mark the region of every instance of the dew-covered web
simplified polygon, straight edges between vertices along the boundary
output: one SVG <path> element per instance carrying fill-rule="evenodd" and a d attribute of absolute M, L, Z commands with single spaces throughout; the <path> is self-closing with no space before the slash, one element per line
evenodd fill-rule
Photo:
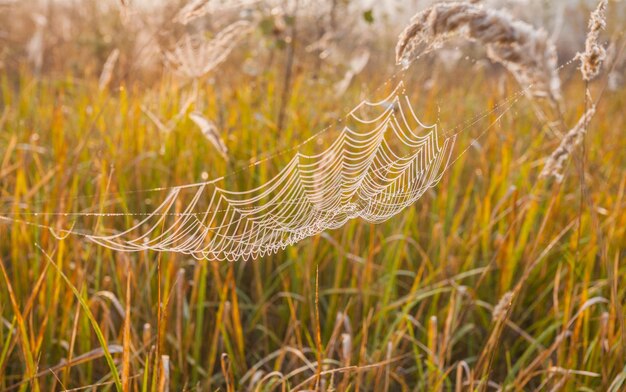
<path fill-rule="evenodd" d="M 148 216 L 123 232 L 110 235 L 87 235 L 88 239 L 108 248 L 120 251 L 166 251 L 187 254 L 199 259 L 222 260 L 245 260 L 277 252 L 308 237 L 343 226 L 349 220 L 358 218 L 371 223 L 380 223 L 392 217 L 417 200 L 440 180 L 444 169 L 449 163 L 455 136 L 439 139 L 436 125 L 426 125 L 418 121 L 400 84 L 387 99 L 375 103 L 364 101 L 353 109 L 340 126 L 331 144 L 318 152 L 305 153 L 308 146 L 303 146 L 275 176 L 256 188 L 243 191 L 232 191 L 222 185 L 223 179 L 173 188 L 163 202 Z M 177 212 L 180 200 L 185 200 L 183 211 Z"/>
<path fill-rule="evenodd" d="M 340 228 L 350 220 L 359 219 L 374 224 L 384 222 L 413 204 L 438 183 L 445 172 L 469 147 L 457 154 L 455 159 L 451 159 L 456 137 L 461 131 L 475 127 L 479 120 L 492 116 L 496 112 L 503 116 L 521 96 L 520 92 L 456 130 L 441 136 L 437 125 L 426 125 L 418 119 L 400 82 L 386 98 L 377 102 L 362 101 L 341 120 L 294 147 L 283 150 L 255 162 L 248 168 L 210 181 L 145 191 L 168 191 L 161 204 L 148 213 L 84 213 L 62 214 L 76 216 L 98 216 L 102 224 L 96 232 L 88 233 L 73 229 L 59 230 L 43 225 L 0 216 L 4 220 L 18 221 L 49 229 L 57 237 L 75 234 L 112 250 L 125 252 L 150 251 L 183 253 L 198 259 L 219 260 L 248 260 L 275 253 L 306 238 L 328 230 Z M 253 189 L 233 190 L 232 178 L 244 171 L 250 176 L 269 158 L 290 152 L 294 155 L 277 174 Z M 102 220 L 119 216 L 137 219 L 121 232 L 104 229 L 108 225 Z M 496 119 L 479 137 L 495 124 Z"/>

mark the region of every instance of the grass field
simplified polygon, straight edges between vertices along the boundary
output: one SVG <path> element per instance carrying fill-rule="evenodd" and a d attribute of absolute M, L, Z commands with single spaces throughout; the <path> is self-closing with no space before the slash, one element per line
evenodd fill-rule
<path fill-rule="evenodd" d="M 276 124 L 284 78 L 283 52 L 257 75 L 245 75 L 235 69 L 242 52 L 221 67 L 218 75 L 198 79 L 195 103 L 185 110 L 186 99 L 194 88 L 165 72 L 150 83 L 120 76 L 107 89 L 98 89 L 98 74 L 77 77 L 70 70 L 36 76 L 27 66 L 0 73 L 0 215 L 6 218 L 0 224 L 0 390 L 60 390 L 76 388 L 112 390 L 335 390 L 339 391 L 464 390 L 514 390 L 619 391 L 626 388 L 626 341 L 624 319 L 626 259 L 626 89 L 602 91 L 606 75 L 590 87 L 600 103 L 585 140 L 585 159 L 578 147 L 561 183 L 539 177 L 544 161 L 560 142 L 526 97 L 519 97 L 509 111 L 487 114 L 498 104 L 519 93 L 520 88 L 504 71 L 479 65 L 473 57 L 461 60 L 454 70 L 432 73 L 432 64 L 425 59 L 395 79 L 391 51 L 380 50 L 389 59 L 387 68 L 373 60 L 342 95 L 333 94 L 332 85 L 344 75 L 327 70 L 320 76 L 313 61 L 297 61 L 291 78 L 283 130 Z M 123 229 L 133 223 L 134 216 L 111 217 L 64 214 L 68 212 L 106 212 L 147 213 L 167 195 L 167 190 L 136 191 L 187 184 L 245 168 L 227 181 L 230 189 L 250 189 L 267 181 L 287 163 L 293 153 L 275 155 L 250 170 L 249 163 L 269 152 L 294 146 L 328 126 L 363 99 L 383 99 L 402 78 L 417 113 L 426 122 L 437 122 L 442 130 L 461 129 L 453 156 L 458 159 L 435 188 L 393 219 L 377 226 L 351 220 L 344 228 L 306 239 L 278 254 L 247 262 L 198 261 L 182 254 L 149 252 L 127 253 L 111 251 L 74 234 L 59 240 L 47 227 L 88 231 Z M 184 114 L 169 133 L 159 129 L 145 112 L 149 111 L 164 121 L 195 110 L 214 120 L 229 150 L 226 160 Z M 584 86 L 573 64 L 562 69 L 566 124 L 575 124 L 584 110 Z M 331 143 L 332 130 L 320 142 Z"/>

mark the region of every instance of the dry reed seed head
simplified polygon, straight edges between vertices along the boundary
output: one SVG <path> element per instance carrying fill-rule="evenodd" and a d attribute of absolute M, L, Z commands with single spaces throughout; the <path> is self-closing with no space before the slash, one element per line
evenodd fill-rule
<path fill-rule="evenodd" d="M 130 0 L 119 0 L 118 5 L 119 3 L 119 9 L 120 15 L 123 25 L 127 25 L 131 18 L 130 17 L 132 13 L 132 11 L 131 7 L 129 3 Z"/>
<path fill-rule="evenodd" d="M 337 314 L 336 319 L 336 323 L 337 325 L 342 324 L 345 330 L 348 334 L 352 334 L 352 329 L 350 319 L 347 313 L 341 312 L 343 311 L 338 311 Z"/>
<path fill-rule="evenodd" d="M 387 352 L 386 359 L 389 360 L 392 358 L 393 350 L 393 342 L 391 341 L 390 340 L 387 344 Z"/>
<path fill-rule="evenodd" d="M 347 90 L 351 84 L 354 77 L 363 71 L 369 60 L 370 56 L 370 52 L 366 49 L 362 49 L 349 61 L 348 65 L 348 69 L 343 77 L 340 81 L 336 83 L 334 87 L 336 96 L 342 96 Z"/>
<path fill-rule="evenodd" d="M 344 315 L 343 321 L 345 330 L 348 334 L 352 334 L 352 329 L 351 322 L 349 317 L 345 312 Z"/>
<path fill-rule="evenodd" d="M 604 352 L 609 352 L 610 348 L 608 336 L 609 313 L 605 311 L 602 314 L 600 320 L 600 340 L 601 346 Z"/>
<path fill-rule="evenodd" d="M 176 282 L 177 289 L 177 293 L 179 298 L 179 301 L 183 301 L 184 295 L 185 297 L 186 281 L 185 282 L 186 274 L 184 268 L 180 268 L 177 273 Z M 178 309 L 179 313 L 183 311 L 183 309 Z"/>
<path fill-rule="evenodd" d="M 220 359 L 225 370 L 226 368 L 227 370 L 227 366 L 230 364 L 229 357 L 227 353 L 222 353 Z"/>
<path fill-rule="evenodd" d="M 102 285 L 102 289 L 105 290 L 109 290 L 111 287 L 112 283 L 112 279 L 109 275 L 105 275 L 103 279 Z"/>
<path fill-rule="evenodd" d="M 558 72 L 556 47 L 543 29 L 538 29 L 527 23 L 513 18 L 509 14 L 502 11 L 491 10 L 475 4 L 465 2 L 438 3 L 425 10 L 418 13 L 413 17 L 409 26 L 400 34 L 396 48 L 396 61 L 407 69 L 412 60 L 439 47 L 452 36 L 461 36 L 467 40 L 480 43 L 486 47 L 488 56 L 491 60 L 501 64 L 515 77 L 522 86 L 527 87 L 533 95 L 547 97 L 557 102 L 561 100 L 561 84 Z"/>
<path fill-rule="evenodd" d="M 163 53 L 164 61 L 167 66 L 171 68 L 177 73 L 191 79 L 197 79 L 207 74 L 227 59 L 227 58 L 238 43 L 248 34 L 253 30 L 253 24 L 244 20 L 240 20 L 228 26 L 216 34 L 214 38 L 210 40 L 206 39 L 203 34 L 185 35 L 175 46 L 171 51 L 167 51 Z"/>
<path fill-rule="evenodd" d="M 571 155 L 575 147 L 581 143 L 584 134 L 592 118 L 596 112 L 595 104 L 582 116 L 578 122 L 563 138 L 560 144 L 547 160 L 545 165 L 540 175 L 541 178 L 554 177 L 558 183 L 563 180 L 563 174 L 562 174 L 565 162 Z"/>
<path fill-rule="evenodd" d="M 607 58 L 607 50 L 598 42 L 599 38 L 600 32 L 606 28 L 606 12 L 608 5 L 608 0 L 601 0 L 596 9 L 591 15 L 588 26 L 589 30 L 587 36 L 585 44 L 585 52 L 576 54 L 581 64 L 580 65 L 580 70 L 584 80 L 588 82 L 594 79 L 599 75 L 603 61 Z"/>
<path fill-rule="evenodd" d="M 369 61 L 370 57 L 370 51 L 366 49 L 361 49 L 350 59 L 349 65 L 350 69 L 356 74 L 361 73 Z"/>
<path fill-rule="evenodd" d="M 227 319 L 231 317 L 232 306 L 230 301 L 225 301 L 224 304 L 223 313 L 224 311 L 224 317 Z"/>
<path fill-rule="evenodd" d="M 342 323 L 343 321 L 343 316 L 344 318 L 343 312 L 339 311 L 338 311 L 336 316 L 335 323 L 337 325 Z"/>
<path fill-rule="evenodd" d="M 101 91 L 105 89 L 109 84 L 112 78 L 115 66 L 119 58 L 120 52 L 117 48 L 110 53 L 105 62 L 99 79 L 99 90 Z"/>
<path fill-rule="evenodd" d="M 493 307 L 492 317 L 494 321 L 502 321 L 505 317 L 509 310 L 512 304 L 512 301 L 514 297 L 514 292 L 510 291 L 504 294 L 494 308 Z"/>
<path fill-rule="evenodd" d="M 347 333 L 343 333 L 341 336 L 342 350 L 342 355 L 344 360 L 349 360 L 351 356 L 352 350 L 352 340 L 351 335 Z"/>
<path fill-rule="evenodd" d="M 250 6 L 259 1 L 257 0 L 231 0 L 225 1 L 203 0 L 192 0 L 182 7 L 174 18 L 173 22 L 186 25 L 197 19 L 209 14 L 218 14 L 226 8 L 233 9 L 241 8 Z"/>
<path fill-rule="evenodd" d="M 48 23 L 48 19 L 44 16 L 40 14 L 34 14 L 32 18 L 35 24 L 34 32 L 26 47 L 27 57 L 28 61 L 31 63 L 36 74 L 41 72 L 43 65 L 45 44 L 44 39 L 45 35 L 44 33 Z"/>
<path fill-rule="evenodd" d="M 167 355 L 161 355 L 161 368 L 159 384 L 159 391 L 164 392 L 169 391 L 170 379 L 170 357 Z"/>
<path fill-rule="evenodd" d="M 217 127 L 213 122 L 206 118 L 199 112 L 193 112 L 189 114 L 189 118 L 199 127 L 202 133 L 226 160 L 228 157 L 228 149 L 223 140 L 221 136 L 220 132 Z"/>
<path fill-rule="evenodd" d="M 265 374 L 266 373 L 262 370 L 257 370 L 253 375 L 250 380 L 249 384 L 250 390 L 254 390 L 253 387 L 258 385 L 261 380 Z"/>
<path fill-rule="evenodd" d="M 182 7 L 174 19 L 174 22 L 180 23 L 185 25 L 197 18 L 201 17 L 205 15 L 210 11 L 208 6 L 211 0 L 193 0 L 188 3 Z"/>
<path fill-rule="evenodd" d="M 151 326 L 148 322 L 143 325 L 143 330 L 142 339 L 144 347 L 149 347 L 151 340 L 152 336 L 151 335 Z"/>

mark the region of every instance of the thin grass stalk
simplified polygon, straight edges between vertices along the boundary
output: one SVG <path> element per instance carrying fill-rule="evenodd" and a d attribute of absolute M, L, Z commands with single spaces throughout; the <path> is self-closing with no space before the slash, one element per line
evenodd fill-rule
<path fill-rule="evenodd" d="M 44 255 L 48 261 L 56 270 L 63 280 L 71 290 L 79 302 L 83 310 L 87 316 L 92 327 L 99 341 L 114 381 L 116 387 L 118 391 L 122 391 L 122 385 L 120 376 L 117 367 L 114 362 L 103 334 L 95 318 L 90 310 L 89 305 L 80 293 L 67 277 L 47 253 L 38 245 L 37 246 Z"/>
<path fill-rule="evenodd" d="M 232 370 L 230 361 L 228 356 L 226 353 L 222 353 L 220 358 L 220 362 L 222 374 L 226 383 L 226 392 L 235 392 L 234 378 L 232 374 Z"/>
<path fill-rule="evenodd" d="M 316 372 L 314 380 L 314 388 L 320 388 L 321 383 L 322 365 L 322 358 L 323 348 L 321 334 L 320 312 L 319 309 L 319 265 L 316 264 L 315 291 L 315 339 L 317 352 L 316 356 L 317 360 Z"/>
<path fill-rule="evenodd" d="M 130 361 L 131 355 L 131 277 L 132 273 L 129 268 L 127 276 L 126 289 L 126 306 L 123 327 L 123 345 L 122 368 L 122 372 L 121 379 L 123 392 L 129 392 L 131 387 L 130 382 L 131 365 Z"/>
<path fill-rule="evenodd" d="M 160 385 L 160 381 L 162 380 L 162 374 L 161 376 L 162 368 L 161 360 L 162 354 L 162 345 L 164 333 L 163 332 L 164 327 L 163 322 L 164 316 L 163 318 L 162 290 L 162 270 L 161 266 L 162 258 L 160 252 L 157 256 L 157 327 L 155 351 L 153 367 L 153 376 L 152 385 Z"/>
<path fill-rule="evenodd" d="M 30 314 L 36 299 L 43 285 L 49 265 L 45 264 L 38 279 L 32 288 L 32 292 L 26 302 L 22 315 L 22 319 L 26 319 Z M 11 334 L 7 334 L 7 340 L 3 346 L 0 356 L 0 374 L 4 374 L 8 356 L 18 342 L 18 340 L 13 338 Z M 10 330 L 14 329 L 17 322 L 17 316 L 14 316 L 12 320 Z M 0 257 L 0 263 L 2 263 L 2 259 Z"/>
<path fill-rule="evenodd" d="M 482 382 L 490 379 L 493 362 L 497 353 L 498 343 L 510 314 L 514 299 L 517 294 L 515 291 L 509 291 L 504 294 L 496 305 L 494 306 L 492 314 L 493 322 L 493 328 L 491 332 L 477 364 L 476 368 L 480 375 Z"/>
<path fill-rule="evenodd" d="M 72 361 L 77 336 L 78 332 L 80 315 L 81 309 L 80 304 L 77 304 L 74 316 L 73 325 L 71 334 L 67 360 L 70 364 Z M 69 367 L 63 373 L 63 384 L 66 385 L 68 381 L 69 375 Z"/>
<path fill-rule="evenodd" d="M 280 101 L 277 123 L 277 132 L 279 136 L 283 132 L 285 124 L 287 107 L 288 107 L 291 95 L 292 87 L 293 70 L 294 66 L 298 35 L 297 34 L 297 12 L 298 14 L 300 0 L 295 0 L 294 9 L 292 13 L 292 22 L 290 32 L 290 38 L 291 40 L 289 44 L 285 66 L 283 85 Z"/>
<path fill-rule="evenodd" d="M 22 351 L 26 364 L 27 373 L 23 376 L 25 380 L 29 380 L 29 382 L 34 391 L 39 391 L 39 383 L 36 374 L 36 366 L 31 348 L 30 341 L 26 327 L 25 321 L 19 307 L 11 282 L 4 265 L 4 261 L 0 257 L 0 270 L 5 281 L 15 319 L 18 327 L 18 333 L 16 338 L 19 340 Z"/>
<path fill-rule="evenodd" d="M 428 373 L 428 384 L 429 388 L 433 388 L 437 383 L 439 377 L 438 372 L 439 368 L 438 349 L 438 329 L 437 327 L 438 321 L 437 317 L 433 315 L 429 319 L 427 333 L 429 357 L 429 364 L 430 362 Z"/>
<path fill-rule="evenodd" d="M 178 346 L 178 366 L 184 378 L 186 378 L 186 366 L 185 353 L 183 324 L 184 310 L 185 282 L 185 270 L 181 268 L 177 271 L 176 284 L 176 331 Z"/>

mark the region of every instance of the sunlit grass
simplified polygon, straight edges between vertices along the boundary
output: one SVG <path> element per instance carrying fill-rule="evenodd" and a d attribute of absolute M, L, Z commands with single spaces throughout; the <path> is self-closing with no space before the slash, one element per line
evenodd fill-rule
<path fill-rule="evenodd" d="M 191 87 L 165 79 L 155 90 L 130 85 L 98 93 L 97 80 L 38 80 L 23 72 L 18 80 L 2 79 L 0 186 L 1 214 L 16 220 L 0 224 L 0 256 L 7 273 L 0 288 L 0 387 L 48 390 L 98 384 L 114 390 L 116 377 L 140 390 L 154 390 L 167 381 L 172 389 L 241 390 L 254 383 L 266 391 L 283 384 L 288 388 L 313 388 L 316 384 L 341 390 L 464 390 L 490 383 L 514 390 L 548 389 L 559 385 L 567 390 L 620 390 L 626 376 L 622 324 L 624 260 L 626 245 L 626 147 L 623 92 L 605 94 L 587 140 L 587 188 L 589 203 L 584 205 L 580 243 L 577 234 L 579 187 L 576 161 L 572 161 L 563 185 L 537 179 L 543 161 L 557 143 L 523 98 L 499 120 L 492 113 L 459 134 L 455 157 L 469 147 L 434 190 L 391 221 L 375 226 L 355 221 L 338 230 L 306 240 L 280 254 L 252 262 L 199 262 L 178 254 L 117 253 L 97 246 L 76 235 L 58 241 L 48 230 L 23 222 L 88 231 L 123 228 L 134 222 L 132 216 L 109 219 L 44 214 L 60 212 L 149 212 L 167 193 L 134 191 L 190 183 L 249 166 L 250 160 L 296 144 L 329 125 L 362 98 L 383 98 L 394 83 L 374 92 L 384 76 L 362 75 L 344 97 L 336 97 L 302 70 L 294 81 L 286 129 L 277 136 L 275 123 L 280 80 L 273 72 L 244 80 L 202 80 L 195 109 L 216 121 L 230 150 L 230 162 L 223 159 L 186 116 L 170 133 L 161 133 L 141 109 L 143 105 L 166 121 L 177 113 Z M 437 79 L 431 90 L 424 89 L 424 73 L 411 72 L 406 83 L 418 113 L 426 122 L 438 121 L 443 132 L 461 125 L 517 92 L 513 82 L 501 84 L 481 72 Z M 228 179 L 227 187 L 244 190 L 264 182 L 292 157 L 284 153 Z M 581 108 L 567 115 L 571 123 L 581 114 L 583 86 L 574 81 L 566 86 L 567 96 Z M 501 318 L 492 317 L 492 309 L 508 291 L 514 291 L 512 303 Z M 130 309 L 130 344 L 122 338 L 127 305 Z M 122 344 L 128 352 L 130 372 L 122 372 Z M 131 271 L 131 303 L 126 305 L 126 282 Z M 109 351 L 119 370 L 112 372 L 104 355 Z M 163 368 L 164 356 L 169 356 L 169 381 Z M 319 299 L 319 330 L 316 315 L 316 295 Z M 332 141 L 332 130 L 321 142 Z"/>

